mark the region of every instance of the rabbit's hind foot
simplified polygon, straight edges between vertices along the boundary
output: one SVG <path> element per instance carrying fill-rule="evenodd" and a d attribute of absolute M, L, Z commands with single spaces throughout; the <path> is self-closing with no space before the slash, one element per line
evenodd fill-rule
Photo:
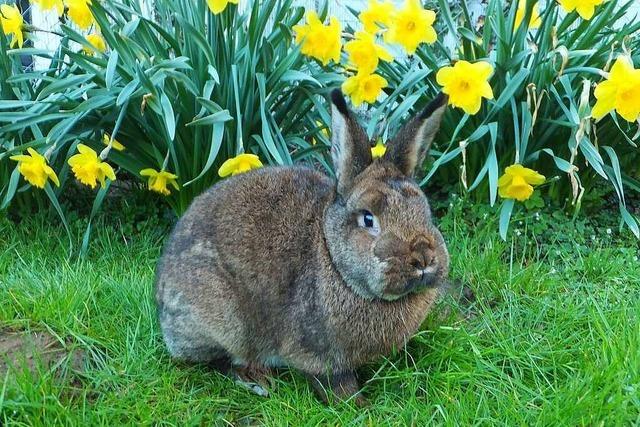
<path fill-rule="evenodd" d="M 232 369 L 232 375 L 236 383 L 237 384 L 248 389 L 259 396 L 265 397 L 269 397 L 269 389 L 273 386 L 272 375 L 273 373 L 271 369 L 262 365 L 250 363 L 243 365 L 235 365 Z"/>
<path fill-rule="evenodd" d="M 340 401 L 352 402 L 359 407 L 364 407 L 368 406 L 368 402 L 365 397 L 361 394 L 360 387 L 354 372 L 346 371 L 348 372 L 337 372 L 318 375 L 306 374 L 317 396 L 326 404 L 331 403 L 336 399 Z"/>

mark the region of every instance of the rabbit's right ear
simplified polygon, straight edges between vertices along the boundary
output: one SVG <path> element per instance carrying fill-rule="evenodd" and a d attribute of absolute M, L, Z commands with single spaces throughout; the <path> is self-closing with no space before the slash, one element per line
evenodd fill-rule
<path fill-rule="evenodd" d="M 371 151 L 364 131 L 348 108 L 345 100 L 340 90 L 335 89 L 331 92 L 332 110 L 332 132 L 331 153 L 337 179 L 337 190 L 339 195 L 344 195 L 349 191 L 356 176 L 372 163 Z"/>

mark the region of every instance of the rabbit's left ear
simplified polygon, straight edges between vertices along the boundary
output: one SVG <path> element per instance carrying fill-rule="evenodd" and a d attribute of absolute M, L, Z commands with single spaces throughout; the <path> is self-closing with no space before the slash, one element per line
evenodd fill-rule
<path fill-rule="evenodd" d="M 357 123 L 353 114 L 348 108 L 342 93 L 336 89 L 331 92 L 332 118 L 332 134 L 331 153 L 337 180 L 337 193 L 344 196 L 350 189 L 355 179 L 372 161 L 371 149 L 364 131 L 361 126 Z"/>
<path fill-rule="evenodd" d="M 439 129 L 442 117 L 447 105 L 448 97 L 440 92 L 427 106 L 419 115 L 415 117 L 401 129 L 395 137 L 389 142 L 383 159 L 392 162 L 404 175 L 409 176 L 413 175 L 417 166 L 421 165 L 428 150 L 436 134 Z"/>

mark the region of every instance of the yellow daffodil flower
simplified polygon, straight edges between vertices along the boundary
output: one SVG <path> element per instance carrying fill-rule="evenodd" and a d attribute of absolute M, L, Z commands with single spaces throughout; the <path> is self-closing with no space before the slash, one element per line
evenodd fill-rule
<path fill-rule="evenodd" d="M 425 10 L 422 6 L 420 0 L 405 0 L 404 7 L 395 14 L 389 29 L 385 34 L 385 41 L 402 45 L 405 50 L 408 54 L 414 54 L 419 44 L 424 43 L 434 43 L 437 39 L 437 34 L 433 27 L 436 17 L 436 12 L 429 10 Z"/>
<path fill-rule="evenodd" d="M 12 48 L 16 43 L 21 49 L 24 41 L 22 30 L 23 24 L 24 23 L 23 18 L 19 10 L 16 6 L 11 6 L 7 4 L 2 4 L 0 7 L 0 26 L 3 32 L 7 36 L 11 34 L 13 36 L 10 45 Z"/>
<path fill-rule="evenodd" d="M 78 144 L 77 148 L 79 153 L 70 157 L 68 162 L 77 180 L 93 189 L 96 187 L 97 181 L 100 181 L 101 187 L 104 188 L 106 184 L 105 177 L 114 182 L 116 178 L 113 168 L 109 164 L 102 161 L 93 149 L 83 144 Z"/>
<path fill-rule="evenodd" d="M 320 133 L 328 139 L 330 139 L 329 131 L 328 130 L 322 122 L 318 121 L 315 122 L 315 123 L 318 128 L 322 128 L 320 131 Z M 317 142 L 315 138 L 312 138 L 311 143 L 312 141 L 312 145 L 316 145 Z"/>
<path fill-rule="evenodd" d="M 64 7 L 63 0 L 31 0 L 31 4 L 37 4 L 41 9 L 45 11 L 50 10 L 55 8 L 58 14 L 58 16 L 62 16 L 64 11 Z"/>
<path fill-rule="evenodd" d="M 11 156 L 10 159 L 18 162 L 18 170 L 29 183 L 35 187 L 43 189 L 47 180 L 50 179 L 56 186 L 60 186 L 59 181 L 57 176 L 53 169 L 47 164 L 47 160 L 35 150 L 32 148 L 27 148 L 29 155 L 19 155 Z"/>
<path fill-rule="evenodd" d="M 349 61 L 359 72 L 368 73 L 373 73 L 377 67 L 380 59 L 387 62 L 393 60 L 393 56 L 383 47 L 375 43 L 375 36 L 366 32 L 360 31 L 355 33 L 355 39 L 346 43 L 344 50 L 349 56 Z"/>
<path fill-rule="evenodd" d="M 602 4 L 606 0 L 558 0 L 563 9 L 568 13 L 575 11 L 585 20 L 590 20 L 593 16 L 595 12 L 595 7 Z"/>
<path fill-rule="evenodd" d="M 530 29 L 536 29 L 540 27 L 542 22 L 539 12 L 538 3 L 535 3 L 532 11 L 531 16 L 528 27 Z M 518 7 L 516 13 L 515 19 L 514 30 L 518 28 L 524 19 L 525 13 L 526 4 L 526 0 L 519 0 Z"/>
<path fill-rule="evenodd" d="M 371 103 L 375 102 L 381 93 L 383 88 L 387 87 L 388 81 L 382 77 L 376 74 L 369 74 L 359 72 L 359 73 L 347 79 L 342 85 L 342 91 L 351 98 L 353 105 L 357 107 L 363 103 L 361 102 Z"/>
<path fill-rule="evenodd" d="M 371 148 L 372 159 L 373 158 L 374 159 L 383 157 L 386 151 L 386 146 L 383 144 L 381 139 L 378 139 L 378 140 L 375 146 Z"/>
<path fill-rule="evenodd" d="M 367 9 L 361 12 L 358 16 L 363 25 L 366 32 L 373 34 L 375 34 L 381 30 L 380 25 L 389 28 L 392 21 L 394 9 L 393 3 L 389 1 L 385 1 L 369 0 Z"/>
<path fill-rule="evenodd" d="M 443 88 L 443 92 L 449 96 L 449 103 L 454 106 L 462 109 L 468 114 L 472 115 L 477 113 L 481 106 L 482 98 L 493 99 L 493 93 L 488 81 L 493 71 L 492 65 L 483 61 L 472 64 L 466 61 L 460 60 L 453 67 L 449 66 L 441 68 L 436 75 L 436 80 Z"/>
<path fill-rule="evenodd" d="M 630 57 L 623 55 L 618 57 L 612 68 L 607 79 L 596 86 L 594 94 L 597 101 L 592 110 L 592 117 L 597 120 L 614 110 L 626 120 L 630 122 L 636 121 L 640 116 L 640 69 L 635 69 Z"/>
<path fill-rule="evenodd" d="M 315 11 L 309 11 L 306 16 L 307 25 L 296 25 L 292 28 L 296 34 L 296 43 L 301 44 L 301 52 L 306 55 L 313 57 L 321 61 L 323 65 L 327 65 L 329 61 L 339 62 L 341 49 L 341 26 L 339 21 L 334 17 L 330 17 L 330 24 L 326 26 L 322 24 Z"/>
<path fill-rule="evenodd" d="M 257 169 L 263 166 L 258 156 L 254 154 L 246 154 L 245 153 L 237 155 L 237 156 L 226 160 L 221 166 L 218 171 L 220 177 L 234 176 L 255 169 Z"/>
<path fill-rule="evenodd" d="M 229 3 L 238 5 L 238 0 L 207 0 L 207 3 L 209 8 L 213 14 L 219 14 L 225 10 Z"/>
<path fill-rule="evenodd" d="M 115 139 L 114 139 L 112 144 L 112 148 L 118 151 L 124 151 L 126 147 Z M 105 133 L 103 136 L 103 144 L 108 147 L 111 137 L 110 135 Z"/>
<path fill-rule="evenodd" d="M 91 4 L 91 0 L 66 0 L 66 4 L 68 8 L 68 12 L 69 19 L 75 23 L 79 28 L 85 30 L 89 28 L 95 21 L 90 9 L 89 6 Z"/>
<path fill-rule="evenodd" d="M 515 164 L 506 168 L 504 175 L 499 178 L 498 183 L 499 194 L 502 198 L 515 199 L 519 201 L 523 201 L 530 198 L 534 190 L 533 186 L 543 184 L 546 178 L 534 170 L 524 167 L 519 164 Z"/>
<path fill-rule="evenodd" d="M 99 34 L 90 34 L 85 37 L 86 39 L 91 45 L 94 49 L 84 46 L 83 47 L 83 51 L 89 55 L 93 55 L 95 49 L 96 51 L 103 53 L 106 51 L 106 44 L 104 39 Z"/>
<path fill-rule="evenodd" d="M 151 168 L 147 168 L 140 171 L 140 175 L 149 177 L 148 180 L 148 186 L 149 190 L 159 193 L 165 196 L 167 196 L 171 194 L 170 190 L 166 187 L 170 184 L 177 190 L 180 190 L 176 180 L 178 177 L 177 175 L 167 172 L 163 170 L 157 171 Z"/>

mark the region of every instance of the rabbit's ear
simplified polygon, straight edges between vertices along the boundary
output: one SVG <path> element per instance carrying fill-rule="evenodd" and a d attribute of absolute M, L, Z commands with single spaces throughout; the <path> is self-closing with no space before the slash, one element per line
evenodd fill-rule
<path fill-rule="evenodd" d="M 388 144 L 384 159 L 393 163 L 405 176 L 412 176 L 417 166 L 421 165 L 428 150 L 439 128 L 443 114 L 446 108 L 448 99 L 446 95 L 440 92 L 427 106 L 419 115 L 415 117 L 401 129 L 398 133 Z"/>
<path fill-rule="evenodd" d="M 355 119 L 353 113 L 349 111 L 345 100 L 340 90 L 336 89 L 331 92 L 332 110 L 332 132 L 331 153 L 337 179 L 337 188 L 338 194 L 343 195 L 350 189 L 354 179 L 359 174 L 372 162 L 372 156 L 365 132 Z"/>

